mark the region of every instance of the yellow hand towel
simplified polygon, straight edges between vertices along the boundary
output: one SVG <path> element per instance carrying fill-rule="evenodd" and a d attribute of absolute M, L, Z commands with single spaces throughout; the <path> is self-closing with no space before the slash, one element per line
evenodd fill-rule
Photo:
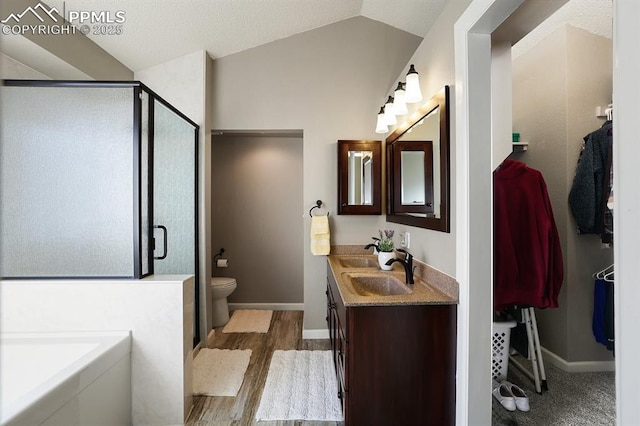
<path fill-rule="evenodd" d="M 328 216 L 324 215 L 320 216 L 313 216 L 311 222 L 311 231 L 310 235 L 311 239 L 310 247 L 312 255 L 329 255 L 330 251 L 330 234 Z"/>

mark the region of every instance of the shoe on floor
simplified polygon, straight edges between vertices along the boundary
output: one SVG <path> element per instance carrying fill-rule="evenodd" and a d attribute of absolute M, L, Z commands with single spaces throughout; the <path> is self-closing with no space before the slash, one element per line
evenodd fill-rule
<path fill-rule="evenodd" d="M 528 412 L 530 409 L 529 399 L 525 393 L 521 388 L 514 384 L 505 380 L 502 384 L 506 386 L 514 398 L 515 404 L 517 409 L 524 412 Z"/>
<path fill-rule="evenodd" d="M 514 395 L 510 391 L 508 386 L 502 383 L 492 391 L 493 396 L 497 399 L 504 408 L 509 411 L 516 411 L 516 404 Z"/>

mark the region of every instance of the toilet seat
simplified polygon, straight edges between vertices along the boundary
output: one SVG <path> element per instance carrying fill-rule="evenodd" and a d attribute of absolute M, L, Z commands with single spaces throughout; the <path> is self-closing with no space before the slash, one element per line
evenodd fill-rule
<path fill-rule="evenodd" d="M 235 278 L 225 277 L 212 277 L 211 279 L 211 283 L 212 287 L 218 288 L 222 288 L 229 287 L 237 285 L 236 280 Z"/>

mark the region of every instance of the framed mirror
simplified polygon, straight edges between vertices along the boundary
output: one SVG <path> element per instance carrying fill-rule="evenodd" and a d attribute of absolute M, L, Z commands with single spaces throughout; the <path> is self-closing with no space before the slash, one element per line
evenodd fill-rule
<path fill-rule="evenodd" d="M 449 111 L 449 85 L 435 95 L 413 115 L 412 119 L 400 126 L 386 139 L 387 189 L 387 221 L 446 232 L 450 232 L 449 145 L 450 132 Z"/>
<path fill-rule="evenodd" d="M 381 197 L 381 180 L 382 158 L 381 141 L 353 140 L 338 140 L 338 214 L 368 215 L 378 215 L 382 214 Z"/>
<path fill-rule="evenodd" d="M 397 141 L 393 147 L 394 170 L 400 170 L 400 179 L 394 180 L 394 204 L 396 213 L 420 213 L 429 214 L 434 212 L 433 187 L 433 145 L 432 141 Z"/>

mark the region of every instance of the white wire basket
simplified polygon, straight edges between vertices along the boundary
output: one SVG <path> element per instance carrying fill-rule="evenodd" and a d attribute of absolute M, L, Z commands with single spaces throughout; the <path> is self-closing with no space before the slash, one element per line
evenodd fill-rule
<path fill-rule="evenodd" d="M 492 378 L 499 382 L 506 380 L 508 371 L 509 352 L 510 344 L 510 329 L 516 326 L 516 321 L 505 321 L 503 322 L 493 322 L 492 333 Z"/>

